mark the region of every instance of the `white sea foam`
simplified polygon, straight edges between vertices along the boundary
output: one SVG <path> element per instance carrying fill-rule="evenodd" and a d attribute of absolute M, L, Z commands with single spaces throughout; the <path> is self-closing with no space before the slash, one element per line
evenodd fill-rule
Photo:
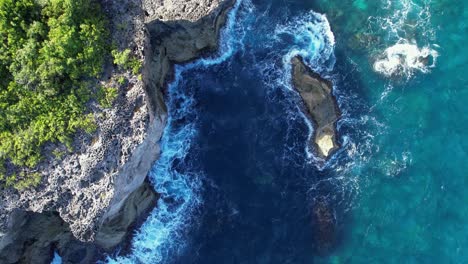
<path fill-rule="evenodd" d="M 60 255 L 56 252 L 54 252 L 54 257 L 52 261 L 51 260 L 51 264 L 62 264 L 62 259 Z"/>
<path fill-rule="evenodd" d="M 252 12 L 252 5 L 246 1 L 239 1 L 229 16 L 227 24 L 221 38 L 221 51 L 219 55 L 211 58 L 206 58 L 181 66 L 176 67 L 175 81 L 169 86 L 169 95 L 172 101 L 176 100 L 184 102 L 176 107 L 169 105 L 171 113 L 161 144 L 162 148 L 161 157 L 151 172 L 150 176 L 157 192 L 161 194 L 157 209 L 153 211 L 141 228 L 136 233 L 132 242 L 132 253 L 127 256 L 108 259 L 107 263 L 164 263 L 185 248 L 187 226 L 193 223 L 193 214 L 202 205 L 201 194 L 202 189 L 201 174 L 197 172 L 179 172 L 173 169 L 172 165 L 175 160 L 183 160 L 187 154 L 192 139 L 197 133 L 196 128 L 192 123 L 176 128 L 172 126 L 172 121 L 194 111 L 194 99 L 186 94 L 183 89 L 176 88 L 183 84 L 182 73 L 190 69 L 209 66 L 223 62 L 237 52 L 244 49 L 243 39 L 245 32 L 242 23 L 235 23 L 234 18 L 246 13 Z M 293 40 L 286 50 L 279 51 L 275 50 L 270 58 L 281 63 L 272 63 L 271 59 L 260 63 L 256 66 L 260 69 L 263 81 L 271 87 L 280 87 L 291 93 L 295 93 L 291 86 L 291 59 L 295 56 L 300 55 L 307 65 L 324 76 L 330 78 L 335 64 L 334 48 L 335 44 L 335 39 L 325 15 L 310 12 L 276 27 L 271 41 L 284 41 L 285 37 Z M 352 142 L 349 137 L 345 136 L 342 150 L 359 160 L 353 163 L 340 164 L 333 158 L 328 161 L 326 166 L 331 166 L 342 173 L 342 176 L 326 179 L 343 188 L 351 189 L 342 193 L 342 202 L 351 201 L 350 197 L 358 190 L 358 177 L 347 177 L 351 171 L 360 167 L 352 166 L 360 162 L 360 157 L 366 155 L 368 141 L 358 145 Z M 308 118 L 297 107 L 292 115 L 291 120 L 298 117 L 297 112 L 305 120 L 309 128 L 309 139 L 312 135 L 314 129 Z M 309 148 L 309 143 L 300 143 L 306 145 L 305 151 L 310 160 L 316 164 L 321 164 Z M 354 170 L 352 175 L 359 175 Z M 343 123 L 348 121 L 339 121 Z"/>
<path fill-rule="evenodd" d="M 300 16 L 294 17 L 283 24 L 277 25 L 272 36 L 272 42 L 282 43 L 287 40 L 289 44 L 285 50 L 277 50 L 264 61 L 259 63 L 257 67 L 260 71 L 263 81 L 266 86 L 283 88 L 290 93 L 298 94 L 292 86 L 292 76 L 291 59 L 296 56 L 301 56 L 305 64 L 325 77 L 330 74 L 334 67 L 335 63 L 334 49 L 335 45 L 335 38 L 328 21 L 325 15 L 311 11 Z M 307 143 L 313 135 L 313 126 L 309 119 L 299 108 L 300 104 L 292 103 L 297 106 L 292 113 L 287 114 L 292 117 L 287 119 L 292 122 L 298 113 L 304 121 L 305 120 L 309 130 Z M 310 144 L 305 143 L 305 149 L 308 159 L 318 165 L 322 164 L 322 160 L 314 155 L 310 148 Z M 281 64 L 275 63 L 276 60 L 280 60 Z M 296 102 L 299 98 L 293 97 Z"/>
<path fill-rule="evenodd" d="M 325 15 L 311 11 L 305 15 L 295 18 L 287 24 L 277 26 L 275 33 L 278 39 L 285 35 L 293 38 L 294 42 L 290 47 L 287 53 L 282 58 L 284 74 L 289 77 L 282 80 L 284 85 L 292 89 L 290 82 L 291 74 L 287 74 L 291 69 L 291 59 L 296 56 L 301 56 L 306 64 L 316 72 L 327 73 L 333 69 L 335 62 L 334 52 L 335 42 L 335 38 L 328 21 Z"/>
<path fill-rule="evenodd" d="M 382 4 L 383 8 L 387 11 L 388 15 L 384 16 L 369 17 L 371 31 L 373 34 L 382 35 L 380 31 L 385 31 L 383 38 L 387 43 L 395 43 L 385 48 L 375 59 L 373 65 L 373 69 L 377 72 L 387 77 L 393 77 L 397 76 L 405 78 L 409 78 L 417 72 L 426 73 L 436 66 L 436 62 L 439 55 L 435 48 L 439 46 L 430 44 L 435 41 L 435 31 L 431 24 L 431 17 L 429 1 L 425 0 L 416 2 L 409 0 L 394 1 L 384 0 Z M 422 44 L 418 46 L 417 42 Z"/>
<path fill-rule="evenodd" d="M 128 256 L 108 257 L 106 263 L 166 263 L 183 249 L 186 241 L 187 226 L 193 222 L 193 214 L 202 203 L 201 193 L 202 187 L 202 174 L 195 171 L 185 171 L 181 172 L 173 168 L 174 162 L 182 162 L 188 153 L 192 140 L 198 132 L 195 125 L 191 123 L 175 126 L 174 121 L 194 113 L 195 100 L 180 87 L 183 83 L 182 73 L 193 68 L 206 67 L 223 62 L 235 53 L 242 41 L 244 31 L 235 21 L 236 16 L 251 12 L 251 6 L 248 0 L 238 0 L 230 12 L 220 40 L 220 52 L 216 56 L 200 59 L 188 64 L 175 66 L 175 80 L 168 86 L 169 96 L 168 106 L 170 114 L 161 142 L 161 156 L 152 169 L 149 175 L 156 191 L 161 195 L 156 208 L 150 215 L 139 230 L 137 230 L 131 243 L 132 252 Z"/>
<path fill-rule="evenodd" d="M 417 71 L 424 73 L 429 72 L 431 68 L 435 67 L 438 55 L 437 51 L 427 46 L 419 48 L 416 43 L 408 43 L 405 41 L 400 41 L 400 42 L 386 49 L 373 64 L 373 69 L 377 72 L 389 77 L 395 76 L 410 77 Z"/>
<path fill-rule="evenodd" d="M 411 39 L 415 37 L 422 38 L 427 41 L 435 41 L 435 31 L 431 24 L 430 0 L 424 0 L 416 2 L 412 0 L 402 0 L 398 1 L 382 0 L 382 8 L 385 14 L 380 16 L 371 16 L 369 19 L 370 24 L 369 26 L 372 33 L 380 35 L 380 31 L 384 30 L 386 40 L 390 42 L 396 42 L 403 39 Z"/>

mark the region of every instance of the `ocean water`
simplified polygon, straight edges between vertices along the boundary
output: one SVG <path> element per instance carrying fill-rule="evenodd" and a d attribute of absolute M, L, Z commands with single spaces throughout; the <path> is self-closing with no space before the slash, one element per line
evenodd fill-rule
<path fill-rule="evenodd" d="M 464 263 L 468 262 L 468 191 L 468 143 L 467 139 L 468 54 L 464 49 L 468 43 L 468 10 L 466 1 L 382 0 L 329 1 L 321 0 L 242 0 L 235 4 L 221 38 L 219 53 L 176 68 L 176 79 L 168 88 L 169 119 L 162 141 L 162 154 L 149 175 L 156 189 L 162 195 L 157 206 L 133 238 L 131 254 L 108 256 L 107 263 Z M 313 128 L 301 111 L 300 98 L 291 86 L 290 57 L 300 55 L 310 67 L 332 81 L 342 116 L 337 125 L 342 147 L 325 165 L 316 159 L 307 144 Z M 317 250 L 320 242 L 314 232 L 313 205 L 318 200 L 327 202 L 336 223 L 334 246 L 325 252 Z"/>

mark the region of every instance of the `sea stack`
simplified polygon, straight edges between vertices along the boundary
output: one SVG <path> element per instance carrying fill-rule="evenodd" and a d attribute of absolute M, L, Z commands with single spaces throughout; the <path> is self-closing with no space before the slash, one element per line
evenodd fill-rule
<path fill-rule="evenodd" d="M 340 114 L 337 104 L 332 92 L 333 86 L 331 81 L 325 79 L 308 67 L 303 61 L 301 57 L 297 56 L 291 60 L 292 68 L 292 79 L 293 85 L 300 95 L 305 106 L 303 110 L 314 126 L 314 132 L 310 144 L 313 146 L 317 156 L 326 160 L 339 146 L 336 141 L 337 135 L 335 126 Z"/>

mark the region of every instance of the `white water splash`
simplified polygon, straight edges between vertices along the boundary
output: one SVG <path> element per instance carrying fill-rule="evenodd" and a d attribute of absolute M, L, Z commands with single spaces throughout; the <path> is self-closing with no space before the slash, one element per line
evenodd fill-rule
<path fill-rule="evenodd" d="M 383 8 L 390 13 L 388 16 L 378 17 L 370 17 L 371 30 L 375 33 L 384 29 L 386 35 L 384 39 L 387 42 L 396 44 L 388 46 L 374 59 L 373 67 L 374 71 L 381 74 L 386 77 L 403 77 L 408 79 L 413 76 L 416 72 L 427 73 L 436 66 L 436 62 L 439 55 L 435 48 L 439 46 L 430 44 L 435 41 L 435 32 L 431 24 L 430 1 L 425 0 L 418 3 L 408 0 L 395 1 L 385 0 L 382 4 Z M 423 44 L 419 46 L 417 42 L 422 42 Z"/>
<path fill-rule="evenodd" d="M 276 27 L 275 34 L 279 40 L 281 36 L 288 35 L 294 39 L 294 42 L 287 53 L 282 57 L 284 78 L 282 84 L 292 90 L 291 83 L 291 74 L 286 74 L 291 72 L 291 59 L 296 56 L 301 56 L 306 64 L 315 71 L 321 73 L 328 73 L 334 68 L 335 62 L 334 52 L 335 44 L 335 38 L 328 21 L 325 15 L 311 11 L 309 13 L 294 19 L 285 25 L 280 25 Z"/>
<path fill-rule="evenodd" d="M 316 72 L 320 73 L 324 77 L 330 77 L 329 75 L 333 69 L 336 61 L 334 53 L 335 43 L 335 38 L 328 21 L 325 15 L 311 11 L 277 26 L 272 37 L 273 41 L 280 43 L 285 41 L 289 44 L 285 50 L 275 51 L 275 55 L 271 57 L 273 61 L 279 58 L 282 64 L 275 64 L 270 59 L 257 66 L 260 70 L 264 83 L 270 87 L 280 87 L 288 91 L 297 95 L 296 91 L 292 86 L 292 68 L 291 61 L 295 56 L 299 56 L 303 59 L 304 63 Z M 300 108 L 300 104 L 292 103 L 296 106 L 293 113 L 287 113 L 292 117 L 287 120 L 293 120 L 298 113 L 305 122 L 309 130 L 307 142 L 310 142 L 310 139 L 313 135 L 314 130 L 313 125 Z M 305 143 L 305 152 L 308 159 L 320 168 L 324 167 L 323 160 L 313 154 L 310 144 Z"/>
<path fill-rule="evenodd" d="M 384 51 L 374 63 L 373 68 L 376 72 L 380 73 L 387 77 L 400 76 L 409 78 L 416 72 L 428 73 L 430 69 L 435 67 L 438 55 L 437 51 L 427 46 L 419 48 L 416 43 L 407 43 L 406 41 L 402 41 L 384 50 Z"/>
<path fill-rule="evenodd" d="M 135 234 L 131 243 L 131 254 L 114 258 L 108 257 L 106 263 L 130 263 L 166 263 L 183 250 L 186 243 L 186 232 L 193 221 L 193 215 L 202 203 L 201 193 L 202 187 L 202 174 L 197 172 L 180 172 L 173 168 L 174 162 L 181 161 L 187 156 L 191 143 L 197 132 L 196 128 L 194 123 L 183 124 L 182 127 L 175 127 L 174 120 L 182 119 L 186 116 L 196 114 L 194 109 L 195 99 L 179 87 L 183 82 L 182 73 L 188 70 L 218 64 L 223 62 L 234 54 L 242 40 L 244 32 L 235 22 L 236 16 L 251 13 L 251 7 L 248 1 L 238 0 L 230 12 L 224 29 L 221 35 L 219 52 L 216 56 L 200 59 L 184 65 L 176 65 L 175 70 L 175 80 L 168 86 L 169 96 L 168 108 L 170 113 L 161 143 L 161 155 L 149 174 L 150 179 L 156 190 L 161 196 L 156 207 L 141 227 Z"/>
<path fill-rule="evenodd" d="M 51 264 L 62 264 L 62 259 L 60 255 L 56 252 L 54 252 L 54 257 L 52 261 L 51 260 Z"/>

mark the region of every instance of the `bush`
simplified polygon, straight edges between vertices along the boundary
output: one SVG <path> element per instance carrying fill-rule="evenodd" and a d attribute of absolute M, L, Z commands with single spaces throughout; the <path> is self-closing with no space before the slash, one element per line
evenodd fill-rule
<path fill-rule="evenodd" d="M 114 64 L 115 64 L 121 67 L 122 69 L 127 70 L 131 70 L 133 74 L 138 74 L 142 68 L 142 64 L 138 59 L 131 56 L 131 52 L 130 49 L 126 49 L 122 51 L 119 51 L 115 49 L 111 52 L 114 59 Z"/>
<path fill-rule="evenodd" d="M 123 76 L 121 76 L 117 79 L 117 83 L 120 85 L 124 85 L 126 81 L 126 78 Z"/>
<path fill-rule="evenodd" d="M 79 128 L 89 132 L 95 130 L 96 126 L 92 115 L 87 115 L 85 104 L 91 98 L 90 79 L 100 76 L 105 57 L 108 51 L 107 44 L 108 33 L 106 20 L 100 11 L 100 7 L 95 0 L 0 0 L 0 162 L 3 166 L 8 161 L 17 166 L 34 167 L 41 159 L 41 148 L 47 142 L 62 142 L 71 148 L 71 137 Z M 3 182 L 11 182 L 13 177 L 19 181 L 17 186 L 22 187 L 28 184 L 36 183 L 37 177 L 4 176 Z"/>
<path fill-rule="evenodd" d="M 130 53 L 131 53 L 130 49 L 127 49 L 123 51 L 119 51 L 114 49 L 111 53 L 114 59 L 114 64 L 115 64 L 124 68 L 125 68 L 126 65 L 128 65 L 130 58 Z"/>
<path fill-rule="evenodd" d="M 101 87 L 100 92 L 99 90 L 98 100 L 100 105 L 105 108 L 109 108 L 112 107 L 112 104 L 117 97 L 118 95 L 118 90 L 117 88 L 109 87 Z"/>

